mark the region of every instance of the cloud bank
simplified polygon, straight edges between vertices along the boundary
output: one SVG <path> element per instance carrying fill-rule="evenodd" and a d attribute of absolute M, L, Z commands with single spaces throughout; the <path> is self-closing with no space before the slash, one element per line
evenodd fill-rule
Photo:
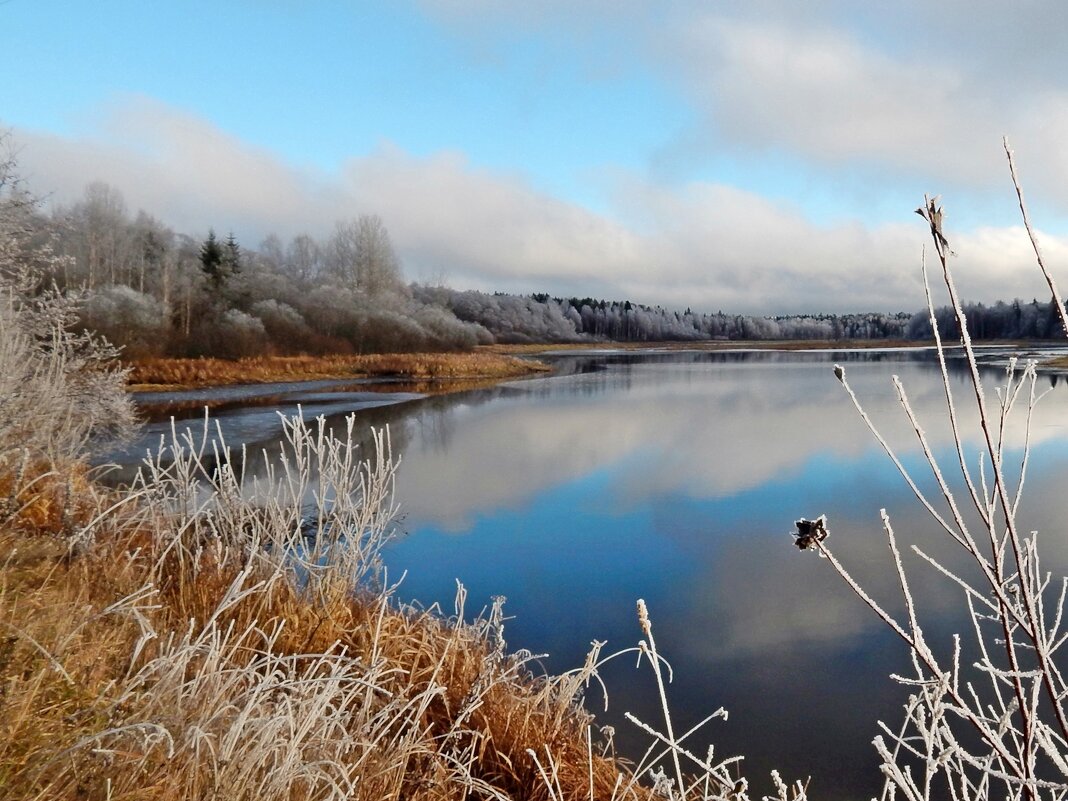
<path fill-rule="evenodd" d="M 287 162 L 276 154 L 232 136 L 199 117 L 142 97 L 128 97 L 105 111 L 91 128 L 74 137 L 15 129 L 20 165 L 32 188 L 58 205 L 78 198 L 88 182 L 101 179 L 120 189 L 132 209 L 143 208 L 186 234 L 203 235 L 209 227 L 232 231 L 250 245 L 272 232 L 287 237 L 303 232 L 322 235 L 338 220 L 366 213 L 380 214 L 390 230 L 411 280 L 445 276 L 454 287 L 629 299 L 673 308 L 747 313 L 914 310 L 924 302 L 918 268 L 924 223 L 866 224 L 858 219 L 816 223 L 800 206 L 728 184 L 704 181 L 668 185 L 636 173 L 615 173 L 607 184 L 607 208 L 597 212 L 538 190 L 524 176 L 484 170 L 456 150 L 416 156 L 386 141 L 330 173 Z M 961 283 L 969 299 L 1044 296 L 1022 228 L 1007 225 L 952 233 Z M 1051 263 L 1068 262 L 1068 240 L 1042 237 Z M 856 124 L 854 138 L 876 146 L 880 124 Z M 750 59 L 760 59 L 760 47 L 743 48 Z"/>

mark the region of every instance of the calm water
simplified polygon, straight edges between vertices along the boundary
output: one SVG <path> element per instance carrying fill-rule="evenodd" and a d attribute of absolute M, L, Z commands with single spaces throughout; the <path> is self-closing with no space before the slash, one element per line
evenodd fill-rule
<path fill-rule="evenodd" d="M 218 413 L 232 445 L 277 437 L 274 409 L 334 414 L 356 408 L 369 425 L 390 425 L 395 449 L 404 456 L 397 483 L 404 514 L 400 536 L 385 552 L 391 580 L 405 574 L 399 597 L 452 611 L 457 578 L 469 589 L 468 614 L 506 595 L 508 646 L 541 654 L 549 671 L 579 666 L 592 640 L 608 640 L 606 652 L 638 643 L 635 599 L 647 599 L 658 644 L 676 671 L 670 690 L 678 732 L 723 705 L 731 718 L 711 723 L 689 743 L 700 754 L 710 737 L 721 755 L 745 753 L 749 778 L 759 784 L 775 766 L 788 778 L 811 776 L 813 798 L 866 797 L 880 786 L 872 742 L 878 718 L 896 725 L 906 695 L 886 674 L 907 669 L 906 653 L 817 556 L 796 551 L 789 536 L 795 518 L 828 514 L 834 550 L 867 588 L 894 610 L 899 607 L 878 510 L 888 508 L 901 541 L 947 553 L 902 480 L 868 433 L 830 369 L 839 360 L 869 412 L 924 487 L 930 486 L 916 442 L 894 396 L 889 376 L 900 375 L 948 472 L 955 458 L 945 425 L 938 368 L 930 353 L 612 353 L 556 357 L 557 374 L 463 394 L 429 398 L 403 393 L 373 393 L 353 382 L 273 388 L 266 406 L 228 397 Z M 1046 531 L 1046 566 L 1063 574 L 1068 566 L 1068 546 L 1062 522 L 1068 512 L 1068 387 L 1043 375 L 1038 387 L 1051 390 L 1034 419 L 1032 463 L 1021 527 Z M 607 666 L 608 712 L 598 690 L 588 698 L 600 719 L 614 726 L 622 750 L 637 755 L 646 743 L 622 715 L 625 710 L 658 724 L 653 677 L 630 657 Z M 917 563 L 927 633 L 935 640 L 959 628 L 958 594 Z M 971 454 L 980 447 L 964 374 L 953 373 Z M 159 436 L 160 425 L 129 451 L 137 452 Z M 985 376 L 990 385 L 1001 373 L 993 368 Z M 1009 433 L 1018 440 L 1023 418 Z"/>

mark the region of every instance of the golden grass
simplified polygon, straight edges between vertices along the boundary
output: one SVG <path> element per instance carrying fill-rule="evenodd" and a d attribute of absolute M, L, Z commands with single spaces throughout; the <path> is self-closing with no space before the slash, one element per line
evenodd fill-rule
<path fill-rule="evenodd" d="M 129 385 L 137 387 L 192 387 L 330 378 L 373 377 L 397 377 L 423 380 L 504 379 L 549 370 L 544 364 L 493 352 L 479 351 L 471 353 L 413 353 L 317 356 L 260 356 L 231 361 L 213 358 L 191 359 L 146 359 L 129 362 Z"/>
<path fill-rule="evenodd" d="M 262 383 L 332 378 L 374 377 L 411 379 L 420 383 L 420 391 L 434 391 L 429 382 L 470 381 L 472 386 L 551 370 L 546 364 L 519 356 L 529 356 L 549 351 L 603 348 L 635 350 L 652 348 L 715 350 L 748 349 L 777 349 L 781 350 L 903 347 L 926 347 L 929 342 L 877 340 L 721 341 L 630 343 L 605 342 L 482 346 L 470 353 L 411 353 L 310 356 L 257 356 L 232 361 L 215 358 L 182 359 L 172 358 L 152 358 L 132 360 L 125 364 L 129 369 L 128 385 L 138 389 L 217 386 L 242 383 Z"/>
<path fill-rule="evenodd" d="M 86 483 L 84 470 L 76 466 L 33 484 L 35 495 L 0 527 L 0 798 L 9 799 L 307 799 L 339 797 L 311 767 L 336 764 L 359 779 L 342 794 L 350 799 L 432 801 L 485 796 L 549 801 L 553 796 L 527 750 L 553 753 L 562 799 L 612 799 L 630 776 L 621 763 L 586 751 L 589 717 L 577 703 L 582 679 L 542 677 L 528 671 L 524 662 L 497 650 L 494 621 L 468 625 L 430 611 L 401 608 L 383 591 L 312 592 L 291 574 L 281 578 L 209 537 L 193 548 L 174 547 L 173 535 L 149 528 L 135 509 L 114 513 L 91 544 L 73 553 L 67 544 L 93 511 L 117 498 Z M 285 713 L 302 688 L 326 682 L 332 669 L 340 673 L 335 696 L 320 712 L 354 728 L 341 748 L 320 733 L 302 739 L 294 728 L 310 722 Z M 65 514 L 71 485 L 87 500 Z M 182 650 L 182 638 L 203 631 L 199 645 Z M 626 798 L 646 798 L 648 792 L 635 787 Z M 251 589 L 233 602 L 234 586 Z"/>

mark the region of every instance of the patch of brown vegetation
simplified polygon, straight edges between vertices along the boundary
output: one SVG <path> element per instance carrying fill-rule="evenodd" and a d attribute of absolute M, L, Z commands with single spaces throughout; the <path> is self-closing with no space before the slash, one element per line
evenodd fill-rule
<path fill-rule="evenodd" d="M 498 353 L 478 351 L 470 353 L 413 353 L 317 356 L 260 356 L 231 361 L 216 358 L 186 359 L 157 358 L 131 361 L 128 385 L 142 389 L 153 387 L 198 387 L 245 383 L 264 383 L 328 378 L 393 377 L 435 381 L 450 380 L 505 379 L 549 370 L 545 364 Z"/>
<path fill-rule="evenodd" d="M 483 797 L 531 799 L 649 798 L 649 791 L 633 786 L 625 765 L 588 749 L 587 727 L 593 722 L 578 702 L 589 669 L 564 677 L 541 677 L 500 647 L 500 609 L 474 624 L 395 604 L 388 592 L 330 583 L 309 583 L 242 548 L 239 522 L 212 521 L 213 536 L 186 521 L 161 531 L 158 507 L 148 514 L 129 505 L 109 515 L 91 542 L 70 548 L 94 512 L 121 498 L 88 485 L 84 470 L 74 465 L 70 472 L 50 471 L 39 481 L 23 477 L 22 504 L 0 527 L 0 791 L 4 799 L 300 799 L 337 798 L 427 801 Z M 552 790 L 529 753 L 551 756 L 557 767 Z M 70 487 L 86 500 L 71 513 Z"/>

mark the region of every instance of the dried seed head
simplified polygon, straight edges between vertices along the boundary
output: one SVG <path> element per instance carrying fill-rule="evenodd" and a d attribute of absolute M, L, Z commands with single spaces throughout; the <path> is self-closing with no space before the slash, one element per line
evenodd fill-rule
<path fill-rule="evenodd" d="M 801 519 L 794 521 L 798 532 L 794 535 L 796 546 L 801 550 L 818 550 L 818 543 L 823 542 L 830 534 L 826 526 L 826 516 L 822 515 L 813 520 Z"/>
<path fill-rule="evenodd" d="M 647 608 L 644 599 L 638 599 L 637 603 L 637 607 L 640 625 L 644 633 L 648 636 L 651 632 L 651 622 L 649 618 Z"/>

